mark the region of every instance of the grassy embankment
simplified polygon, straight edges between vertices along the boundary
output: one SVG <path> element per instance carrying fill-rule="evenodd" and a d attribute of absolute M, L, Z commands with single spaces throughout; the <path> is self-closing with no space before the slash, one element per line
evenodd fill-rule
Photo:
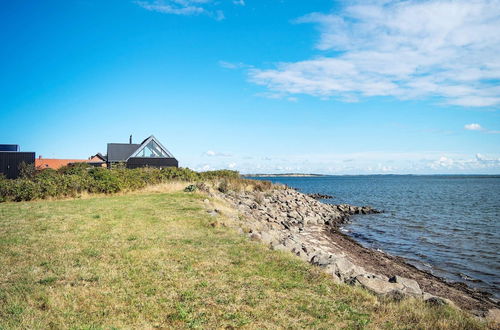
<path fill-rule="evenodd" d="M 0 328 L 93 328 L 214 327 L 284 328 L 297 327 L 334 328 L 423 328 L 468 329 L 481 328 L 482 324 L 449 307 L 429 307 L 418 301 L 408 300 L 401 303 L 383 302 L 361 289 L 335 284 L 318 269 L 282 252 L 269 250 L 259 243 L 250 241 L 229 226 L 212 226 L 214 218 L 206 213 L 202 195 L 177 191 L 168 193 L 148 192 L 70 200 L 11 203 L 0 204 Z M 219 222 L 231 221 L 219 215 Z"/>

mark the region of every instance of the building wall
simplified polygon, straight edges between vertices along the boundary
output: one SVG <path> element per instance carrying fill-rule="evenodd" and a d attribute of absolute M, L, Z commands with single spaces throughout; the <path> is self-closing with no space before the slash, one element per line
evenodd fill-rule
<path fill-rule="evenodd" d="M 35 152 L 0 152 L 0 173 L 4 174 L 8 179 L 14 179 L 18 177 L 20 173 L 19 168 L 20 165 L 23 161 L 27 164 L 34 164 L 35 160 Z"/>
<path fill-rule="evenodd" d="M 132 168 L 147 167 L 145 166 L 152 167 L 162 167 L 160 168 L 169 167 L 178 167 L 178 161 L 174 158 L 142 158 L 137 157 L 133 158 L 129 158 L 129 159 L 126 164 L 127 168 Z"/>

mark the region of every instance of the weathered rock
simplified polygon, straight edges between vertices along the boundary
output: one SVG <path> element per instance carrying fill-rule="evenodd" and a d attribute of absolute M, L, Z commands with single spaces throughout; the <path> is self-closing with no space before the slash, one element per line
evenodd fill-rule
<path fill-rule="evenodd" d="M 327 265 L 327 266 L 323 268 L 326 273 L 330 275 L 331 275 L 333 281 L 338 284 L 342 283 L 342 281 L 340 277 L 335 273 L 336 267 L 332 265 Z"/>
<path fill-rule="evenodd" d="M 424 292 L 422 296 L 423 300 L 427 303 L 434 306 L 450 305 L 454 306 L 455 304 L 450 300 L 446 298 L 435 296 L 431 294 Z"/>
<path fill-rule="evenodd" d="M 420 296 L 422 295 L 422 291 L 417 281 L 399 276 L 396 275 L 389 279 L 389 282 L 402 284 L 404 286 L 403 291 L 403 293 L 414 296 Z"/>
<path fill-rule="evenodd" d="M 335 197 L 327 194 L 312 193 L 314 194 L 307 194 L 307 196 L 317 200 L 322 199 L 332 199 Z"/>
<path fill-rule="evenodd" d="M 257 233 L 253 233 L 250 235 L 250 239 L 254 241 L 258 241 L 261 240 L 261 235 Z"/>
<path fill-rule="evenodd" d="M 261 241 L 266 244 L 268 245 L 272 245 L 273 243 L 277 243 L 278 241 L 278 240 L 275 235 L 272 235 L 271 232 L 262 232 L 261 235 Z"/>
<path fill-rule="evenodd" d="M 319 253 L 315 255 L 314 255 L 311 260 L 311 264 L 316 265 L 322 267 L 324 267 L 331 264 L 332 262 L 331 256 L 329 254 L 323 253 Z"/>
<path fill-rule="evenodd" d="M 359 275 L 366 273 L 364 268 L 355 265 L 351 262 L 345 257 L 341 256 L 332 260 L 332 266 L 335 267 L 335 274 L 343 281 L 347 282 Z"/>
<path fill-rule="evenodd" d="M 404 287 L 402 284 L 385 281 L 375 277 L 371 277 L 360 275 L 356 276 L 353 282 L 354 285 L 360 286 L 374 293 L 379 296 L 390 297 L 394 298 L 399 299 L 404 295 L 403 291 Z"/>

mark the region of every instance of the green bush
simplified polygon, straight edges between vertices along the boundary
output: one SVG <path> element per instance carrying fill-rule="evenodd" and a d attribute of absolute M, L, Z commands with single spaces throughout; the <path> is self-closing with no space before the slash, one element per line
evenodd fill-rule
<path fill-rule="evenodd" d="M 23 177 L 13 180 L 6 179 L 0 175 L 0 202 L 11 201 L 26 201 L 38 199 L 79 196 L 82 192 L 111 194 L 116 192 L 137 190 L 149 185 L 153 185 L 175 180 L 180 181 L 193 182 L 202 181 L 233 180 L 240 177 L 237 171 L 222 170 L 216 171 L 198 172 L 185 168 L 145 168 L 129 169 L 118 166 L 112 169 L 97 167 L 92 167 L 85 163 L 81 163 L 64 167 L 56 171 L 52 169 L 45 169 L 32 172 L 28 167 L 23 173 Z"/>

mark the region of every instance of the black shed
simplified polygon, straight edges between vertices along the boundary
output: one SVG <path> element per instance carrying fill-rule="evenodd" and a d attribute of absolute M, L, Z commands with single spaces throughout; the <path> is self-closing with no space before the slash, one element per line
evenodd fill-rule
<path fill-rule="evenodd" d="M 20 166 L 23 162 L 28 165 L 30 164 L 34 164 L 35 160 L 35 152 L 20 152 L 19 145 L 11 144 L 0 144 L 0 174 L 6 175 L 4 176 L 9 179 L 14 179 L 18 177 L 20 173 Z"/>

